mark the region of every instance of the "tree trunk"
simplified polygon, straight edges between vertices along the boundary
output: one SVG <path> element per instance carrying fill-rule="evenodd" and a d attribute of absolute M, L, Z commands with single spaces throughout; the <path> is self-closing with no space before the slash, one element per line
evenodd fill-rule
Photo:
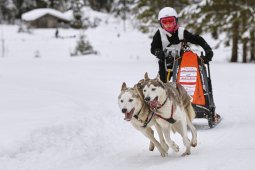
<path fill-rule="evenodd" d="M 254 30 L 252 30 L 250 34 L 250 43 L 249 41 L 250 45 L 250 62 L 254 62 L 255 60 L 255 45 L 254 40 L 255 42 Z"/>
<path fill-rule="evenodd" d="M 238 22 L 236 19 L 233 23 L 232 30 L 232 35 L 233 33 L 232 38 L 232 54 L 230 62 L 237 62 L 238 56 L 238 35 L 239 37 L 238 32 L 239 34 L 238 29 Z"/>
<path fill-rule="evenodd" d="M 248 38 L 244 38 L 243 41 L 243 61 L 241 62 L 246 63 L 247 61 L 247 48 Z"/>

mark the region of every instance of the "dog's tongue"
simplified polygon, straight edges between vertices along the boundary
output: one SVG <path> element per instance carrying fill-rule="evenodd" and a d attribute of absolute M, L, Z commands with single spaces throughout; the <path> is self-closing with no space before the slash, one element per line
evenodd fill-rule
<path fill-rule="evenodd" d="M 124 120 L 129 121 L 131 120 L 134 110 L 134 107 L 130 112 L 126 112 L 125 115 L 125 116 Z"/>
<path fill-rule="evenodd" d="M 149 102 L 150 107 L 152 110 L 157 109 L 158 103 L 157 98 L 155 98 L 155 99 Z"/>
<path fill-rule="evenodd" d="M 129 121 L 130 121 L 129 117 L 131 117 L 129 115 L 131 114 L 127 112 L 126 111 L 124 120 Z"/>

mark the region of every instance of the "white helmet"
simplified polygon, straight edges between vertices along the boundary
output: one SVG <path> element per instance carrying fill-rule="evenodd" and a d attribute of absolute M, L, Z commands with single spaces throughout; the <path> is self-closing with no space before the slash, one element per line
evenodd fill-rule
<path fill-rule="evenodd" d="M 158 20 L 162 19 L 161 18 L 173 16 L 177 18 L 178 18 L 178 17 L 177 13 L 175 9 L 170 7 L 165 7 L 161 9 L 158 15 Z"/>

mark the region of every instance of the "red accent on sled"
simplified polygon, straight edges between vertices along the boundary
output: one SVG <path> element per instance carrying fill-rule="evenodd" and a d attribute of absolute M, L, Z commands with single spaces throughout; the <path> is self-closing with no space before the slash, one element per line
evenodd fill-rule
<path fill-rule="evenodd" d="M 201 78 L 199 71 L 198 62 L 198 56 L 194 53 L 192 51 L 188 51 L 183 54 L 182 59 L 179 70 L 177 76 L 177 80 L 176 82 L 180 83 L 186 90 L 191 97 L 193 98 L 192 103 L 195 104 L 201 105 L 205 105 L 205 101 L 202 83 Z"/>

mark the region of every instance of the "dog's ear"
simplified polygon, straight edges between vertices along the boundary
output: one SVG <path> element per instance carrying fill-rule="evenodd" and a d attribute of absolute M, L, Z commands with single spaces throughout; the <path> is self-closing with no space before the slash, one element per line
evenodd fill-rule
<path fill-rule="evenodd" d="M 142 87 L 141 83 L 139 83 L 135 85 L 134 88 L 134 89 L 137 93 L 140 98 L 143 99 L 144 97 L 143 96 L 142 89 L 141 85 Z M 139 82 L 140 82 L 140 81 L 139 80 Z"/>
<path fill-rule="evenodd" d="M 142 80 L 138 80 L 140 81 L 135 85 L 138 89 L 142 89 L 142 84 L 144 83 L 144 79 L 140 79 Z"/>
<path fill-rule="evenodd" d="M 121 88 L 121 91 L 123 91 L 127 89 L 126 83 L 124 81 Z"/>
<path fill-rule="evenodd" d="M 161 75 L 157 74 L 156 79 L 159 80 L 160 80 L 160 76 Z"/>
<path fill-rule="evenodd" d="M 158 73 L 156 78 L 155 78 L 159 83 L 162 87 L 165 87 L 164 82 L 161 81 L 160 76 Z"/>
<path fill-rule="evenodd" d="M 144 80 L 149 80 L 149 77 L 147 71 L 144 76 Z"/>

